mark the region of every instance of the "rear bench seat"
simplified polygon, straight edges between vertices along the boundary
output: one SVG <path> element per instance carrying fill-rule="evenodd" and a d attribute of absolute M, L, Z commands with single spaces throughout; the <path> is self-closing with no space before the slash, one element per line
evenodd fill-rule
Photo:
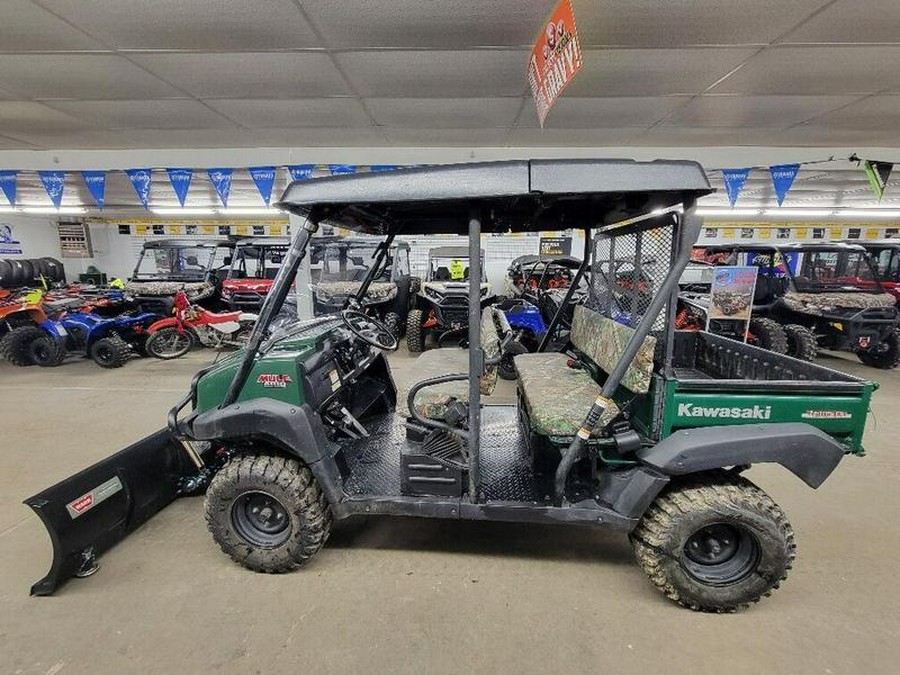
<path fill-rule="evenodd" d="M 430 419 L 443 419 L 448 407 L 454 400 L 468 405 L 469 397 L 469 380 L 462 380 L 427 386 L 415 394 L 414 407 L 419 414 Z M 426 351 L 417 358 L 415 365 L 416 376 L 419 381 L 443 375 L 463 373 L 468 372 L 468 351 L 457 348 L 442 348 Z M 496 309 L 489 307 L 482 310 L 481 341 L 486 361 L 497 357 L 500 353 L 500 337 L 495 317 Z M 496 364 L 488 367 L 480 379 L 481 395 L 488 396 L 494 391 L 498 377 L 498 369 Z M 453 366 L 459 362 L 458 368 Z"/>
<path fill-rule="evenodd" d="M 518 374 L 518 387 L 532 431 L 542 436 L 571 437 L 575 435 L 601 389 L 586 370 L 579 370 L 568 367 L 568 356 L 560 353 L 534 353 L 515 356 L 515 363 Z M 583 306 L 576 306 L 570 336 L 573 346 L 607 375 L 613 370 L 634 330 Z M 651 379 L 656 338 L 648 336 L 622 380 L 621 386 L 636 394 L 643 394 L 648 391 Z M 608 421 L 619 412 L 615 407 L 604 413 L 601 424 Z"/>

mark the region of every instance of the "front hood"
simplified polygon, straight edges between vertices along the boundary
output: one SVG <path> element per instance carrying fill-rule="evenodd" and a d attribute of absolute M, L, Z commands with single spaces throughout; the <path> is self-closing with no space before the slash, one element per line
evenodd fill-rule
<path fill-rule="evenodd" d="M 875 294 L 863 292 L 857 292 L 809 293 L 789 292 L 784 295 L 783 300 L 788 307 L 796 311 L 818 314 L 826 313 L 834 308 L 859 309 L 887 308 L 895 306 L 896 299 L 889 293 Z"/>
<path fill-rule="evenodd" d="M 334 281 L 336 282 L 320 282 L 315 285 L 316 298 L 322 302 L 341 301 L 358 292 L 361 286 L 361 282 Z M 392 301 L 397 295 L 398 291 L 397 284 L 390 282 L 373 282 L 369 287 L 364 298 L 364 304 L 372 304 Z"/>
<path fill-rule="evenodd" d="M 469 290 L 469 281 L 455 282 L 451 281 L 445 282 L 428 281 L 430 282 L 423 282 L 421 286 L 421 290 L 431 289 L 443 295 L 467 295 Z M 489 284 L 484 281 L 481 285 L 482 295 L 488 294 Z"/>
<path fill-rule="evenodd" d="M 125 291 L 135 295 L 146 296 L 174 296 L 179 290 L 184 289 L 190 300 L 202 299 L 211 296 L 215 290 L 214 285 L 206 281 L 195 282 L 173 281 L 153 281 L 129 280 L 125 285 Z"/>

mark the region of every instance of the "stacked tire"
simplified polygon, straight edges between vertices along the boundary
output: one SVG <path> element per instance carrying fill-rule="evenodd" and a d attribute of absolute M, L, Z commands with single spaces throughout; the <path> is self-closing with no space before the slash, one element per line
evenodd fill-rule
<path fill-rule="evenodd" d="M 33 285 L 42 277 L 51 282 L 65 282 L 65 272 L 63 264 L 57 259 L 50 257 L 40 258 L 10 259 L 0 259 L 0 288 L 14 288 Z"/>

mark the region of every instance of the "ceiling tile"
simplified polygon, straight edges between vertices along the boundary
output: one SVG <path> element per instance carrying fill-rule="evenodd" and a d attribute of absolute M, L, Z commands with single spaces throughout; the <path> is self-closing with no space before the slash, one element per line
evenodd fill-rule
<path fill-rule="evenodd" d="M 84 99 L 111 99 L 144 98 L 178 96 L 179 92 L 122 57 L 117 55 L 57 54 L 35 54 L 31 55 L 0 55 L 0 87 L 30 99 L 52 99 L 61 98 Z"/>
<path fill-rule="evenodd" d="M 52 50 L 79 50 L 102 49 L 102 45 L 90 38 L 82 32 L 35 4 L 29 0 L 3 0 L 0 4 L 0 44 L 5 52 Z"/>
<path fill-rule="evenodd" d="M 566 88 L 565 95 L 588 97 L 611 96 L 656 96 L 670 94 L 699 94 L 756 52 L 749 48 L 731 49 L 712 49 L 632 49 L 584 50 L 584 64 L 581 70 Z"/>
<path fill-rule="evenodd" d="M 685 104 L 690 99 L 681 97 L 578 98 L 564 94 L 551 109 L 545 121 L 545 128 L 601 128 L 648 127 L 660 120 L 677 107 Z M 518 126 L 531 128 L 540 127 L 533 101 L 529 97 Z"/>
<path fill-rule="evenodd" d="M 471 129 L 509 127 L 513 124 L 522 102 L 522 98 L 432 99 L 413 99 L 399 98 L 395 99 L 373 98 L 365 100 L 377 123 L 384 127 L 415 129 L 418 128 L 445 129 L 473 128 Z"/>
<path fill-rule="evenodd" d="M 303 5 L 315 25 L 319 28 L 327 45 L 332 48 L 346 49 L 370 47 L 391 48 L 427 48 L 460 49 L 473 46 L 527 46 L 533 44 L 541 29 L 541 24 L 551 12 L 556 0 L 542 0 L 527 2 L 516 0 L 454 0 L 450 2 L 423 2 L 419 0 L 394 0 L 390 2 L 335 2 L 331 0 L 304 0 Z"/>
<path fill-rule="evenodd" d="M 0 136 L 0 149 L 10 150 L 19 149 L 32 149 L 34 146 L 23 140 L 2 136 Z"/>
<path fill-rule="evenodd" d="M 254 130 L 250 132 L 258 147 L 363 147 L 372 146 L 381 147 L 387 145 L 385 138 L 379 129 L 375 127 L 365 128 L 307 128 L 267 129 Z M 337 157 L 335 161 L 341 161 Z"/>
<path fill-rule="evenodd" d="M 128 138 L 132 146 L 136 148 L 205 148 L 228 147 L 252 147 L 255 143 L 247 137 L 247 132 L 241 129 L 230 129 L 226 131 L 219 129 L 134 129 L 118 132 Z"/>
<path fill-rule="evenodd" d="M 200 103 L 189 99 L 173 100 L 92 101 L 57 101 L 49 104 L 54 108 L 108 129 L 139 129 L 168 128 L 179 129 L 226 128 L 236 126 Z"/>
<path fill-rule="evenodd" d="M 601 45 L 657 48 L 697 45 L 731 45 L 766 44 L 775 39 L 787 29 L 803 20 L 822 5 L 825 0 L 754 0 L 750 3 L 745 0 L 630 0 L 625 2 L 588 2 L 578 1 L 574 3 L 579 37 L 583 45 Z"/>
<path fill-rule="evenodd" d="M 307 127 L 364 127 L 371 126 L 371 122 L 365 110 L 357 99 L 348 97 L 335 98 L 275 100 L 213 99 L 206 102 L 212 107 L 244 127 L 252 129 Z"/>
<path fill-rule="evenodd" d="M 634 139 L 634 144 L 644 146 L 673 146 L 677 147 L 688 146 L 708 147 L 713 146 L 733 146 L 766 145 L 776 130 L 744 127 L 734 128 L 719 127 L 715 128 L 688 128 L 657 126 L 643 133 L 639 137 Z"/>
<path fill-rule="evenodd" d="M 787 43 L 900 43 L 900 4 L 895 0 L 865 0 L 864 4 L 856 0 L 840 0 L 812 18 L 797 30 L 788 34 L 783 41 Z"/>
<path fill-rule="evenodd" d="M 250 147 L 381 146 L 385 144 L 384 139 L 374 127 L 366 129 L 302 128 L 279 129 L 229 130 L 225 136 L 221 131 L 209 130 L 131 130 L 123 133 L 128 135 L 135 147 L 160 148 L 174 148 L 195 147 L 204 148 L 227 147 Z"/>
<path fill-rule="evenodd" d="M 816 47 L 773 47 L 758 54 L 743 67 L 715 87 L 712 93 L 771 94 L 814 94 L 831 95 L 872 93 L 900 85 L 900 70 L 896 66 L 900 53 L 900 47 L 865 47 L 820 46 Z"/>
<path fill-rule="evenodd" d="M 623 146 L 630 144 L 632 139 L 644 130 L 636 128 L 576 129 L 550 129 L 516 128 L 511 131 L 506 141 L 506 145 L 516 147 L 540 146 L 583 147 Z"/>
<path fill-rule="evenodd" d="M 49 108 L 39 103 L 13 101 L 15 102 L 0 102 L 0 132 L 9 135 L 16 135 L 22 132 L 65 131 L 97 128 L 90 124 L 74 118 L 66 114 Z"/>
<path fill-rule="evenodd" d="M 346 94 L 350 93 L 340 74 L 328 55 L 323 53 L 306 52 L 298 53 L 169 54 L 132 55 L 135 61 L 166 80 L 198 97 L 237 98 L 264 98 L 315 97 Z"/>
<path fill-rule="evenodd" d="M 896 129 L 900 128 L 900 95 L 886 95 L 866 98 L 842 109 L 828 114 L 817 120 L 816 123 L 832 128 L 853 129 L 866 131 L 871 130 Z"/>
<path fill-rule="evenodd" d="M 663 122 L 664 125 L 684 127 L 770 127 L 785 128 L 820 115 L 853 102 L 857 98 L 852 96 L 707 96 L 696 97 Z"/>
<path fill-rule="evenodd" d="M 53 10 L 72 23 L 116 48 L 130 49 L 244 50 L 315 47 L 320 45 L 293 0 L 191 0 L 187 2 L 174 2 L 170 0 L 143 0 L 139 2 L 110 2 L 106 0 L 51 0 Z"/>
<path fill-rule="evenodd" d="M 509 131 L 502 129 L 426 129 L 387 128 L 383 130 L 384 135 L 391 146 L 406 147 L 458 147 L 499 146 L 503 144 Z"/>
<path fill-rule="evenodd" d="M 112 132 L 93 130 L 71 130 L 61 129 L 55 130 L 39 129 L 41 130 L 17 132 L 14 136 L 41 148 L 50 150 L 55 149 L 119 149 L 135 147 L 131 141 L 125 136 L 116 132 Z"/>
<path fill-rule="evenodd" d="M 528 89 L 525 76 L 528 54 L 525 50 L 475 50 L 471 51 L 417 51 L 349 52 L 336 54 L 336 58 L 358 92 L 367 97 L 437 97 L 520 96 Z"/>

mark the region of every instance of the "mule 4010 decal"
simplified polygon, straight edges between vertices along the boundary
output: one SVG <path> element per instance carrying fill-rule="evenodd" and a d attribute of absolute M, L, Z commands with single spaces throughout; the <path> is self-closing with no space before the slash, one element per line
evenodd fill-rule
<path fill-rule="evenodd" d="M 265 387 L 286 388 L 288 383 L 293 381 L 289 375 L 285 374 L 264 373 L 259 375 L 256 381 L 258 384 L 262 384 Z"/>

